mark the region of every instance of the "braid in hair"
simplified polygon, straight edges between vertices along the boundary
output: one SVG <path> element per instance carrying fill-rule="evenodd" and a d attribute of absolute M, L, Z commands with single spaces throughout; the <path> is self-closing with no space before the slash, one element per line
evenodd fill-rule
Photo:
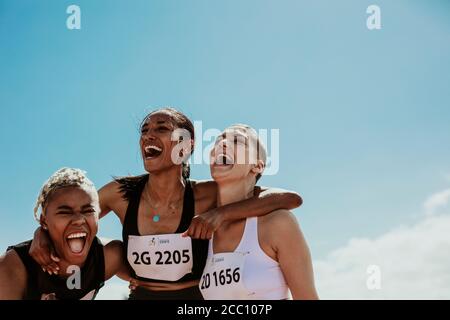
<path fill-rule="evenodd" d="M 48 178 L 48 179 L 43 185 L 39 193 L 34 209 L 34 216 L 37 221 L 40 222 L 40 216 L 38 213 L 40 208 L 42 214 L 47 201 L 49 197 L 55 190 L 66 187 L 73 186 L 84 187 L 88 189 L 91 189 L 96 192 L 95 187 L 91 180 L 88 179 L 85 171 L 78 169 L 64 167 L 58 170 Z"/>

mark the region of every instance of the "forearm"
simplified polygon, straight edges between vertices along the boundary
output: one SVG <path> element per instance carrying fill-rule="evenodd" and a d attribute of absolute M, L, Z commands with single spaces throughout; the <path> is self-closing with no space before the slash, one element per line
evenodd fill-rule
<path fill-rule="evenodd" d="M 128 267 L 124 264 L 123 263 L 121 267 L 118 271 L 116 275 L 121 279 L 125 281 L 129 281 L 131 277 L 131 274 Z"/>
<path fill-rule="evenodd" d="M 129 281 L 130 277 L 130 273 L 123 253 L 123 243 L 119 240 L 113 240 L 106 244 L 104 248 L 105 260 L 105 280 L 109 279 L 115 275 L 122 279 L 122 280 Z"/>
<path fill-rule="evenodd" d="M 230 221 L 265 215 L 279 209 L 285 209 L 290 210 L 299 207 L 302 203 L 302 199 L 297 193 L 280 189 L 271 188 L 271 189 L 264 190 L 255 196 L 251 198 L 238 202 L 228 204 L 216 209 L 223 215 L 225 221 Z"/>

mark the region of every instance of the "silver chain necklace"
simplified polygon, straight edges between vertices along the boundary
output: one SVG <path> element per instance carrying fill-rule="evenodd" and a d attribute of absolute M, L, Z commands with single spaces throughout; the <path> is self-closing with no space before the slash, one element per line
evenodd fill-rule
<path fill-rule="evenodd" d="M 146 184 L 146 191 L 147 201 L 150 207 L 157 211 L 157 207 L 155 207 L 152 203 L 148 186 L 148 184 Z M 161 215 L 157 213 L 155 213 L 152 218 L 153 222 L 157 223 L 158 222 L 160 221 L 161 217 Z M 169 208 L 172 212 L 173 209 L 172 215 L 176 213 L 176 208 L 177 208 L 176 204 L 170 203 L 169 204 Z M 178 202 L 179 200 L 175 201 Z"/>

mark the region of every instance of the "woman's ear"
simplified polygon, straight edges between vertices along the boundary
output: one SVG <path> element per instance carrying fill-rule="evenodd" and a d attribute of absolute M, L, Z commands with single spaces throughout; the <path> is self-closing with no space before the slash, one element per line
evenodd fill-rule
<path fill-rule="evenodd" d="M 46 222 L 46 219 L 43 213 L 40 216 L 40 223 L 41 227 L 45 230 L 48 230 L 48 226 Z"/>
<path fill-rule="evenodd" d="M 257 162 L 251 170 L 255 175 L 262 174 L 264 170 L 265 166 L 264 162 L 261 160 L 257 160 Z"/>
<path fill-rule="evenodd" d="M 179 157 L 181 160 L 181 162 L 186 162 L 187 160 L 191 155 L 194 148 L 194 142 L 192 139 L 188 141 L 189 140 L 182 140 L 182 139 L 178 142 L 179 144 Z"/>

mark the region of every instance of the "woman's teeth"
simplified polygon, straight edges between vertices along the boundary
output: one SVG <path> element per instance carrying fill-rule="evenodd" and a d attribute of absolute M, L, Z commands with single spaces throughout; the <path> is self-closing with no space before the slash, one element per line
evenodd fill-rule
<path fill-rule="evenodd" d="M 144 148 L 146 158 L 150 158 L 159 156 L 162 152 L 162 148 L 158 147 L 154 145 L 149 145 Z"/>
<path fill-rule="evenodd" d="M 162 149 L 156 146 L 147 146 L 146 148 L 145 146 L 145 151 L 148 152 L 153 151 L 153 150 L 161 152 L 162 150 Z"/>
<path fill-rule="evenodd" d="M 83 232 L 79 233 L 70 234 L 67 238 L 69 239 L 82 238 L 83 238 L 87 236 L 87 233 Z"/>
<path fill-rule="evenodd" d="M 79 253 L 83 250 L 85 243 L 87 235 L 87 233 L 83 232 L 79 232 L 81 233 L 75 233 L 71 234 L 67 237 L 67 241 L 70 249 L 73 253 Z"/>

